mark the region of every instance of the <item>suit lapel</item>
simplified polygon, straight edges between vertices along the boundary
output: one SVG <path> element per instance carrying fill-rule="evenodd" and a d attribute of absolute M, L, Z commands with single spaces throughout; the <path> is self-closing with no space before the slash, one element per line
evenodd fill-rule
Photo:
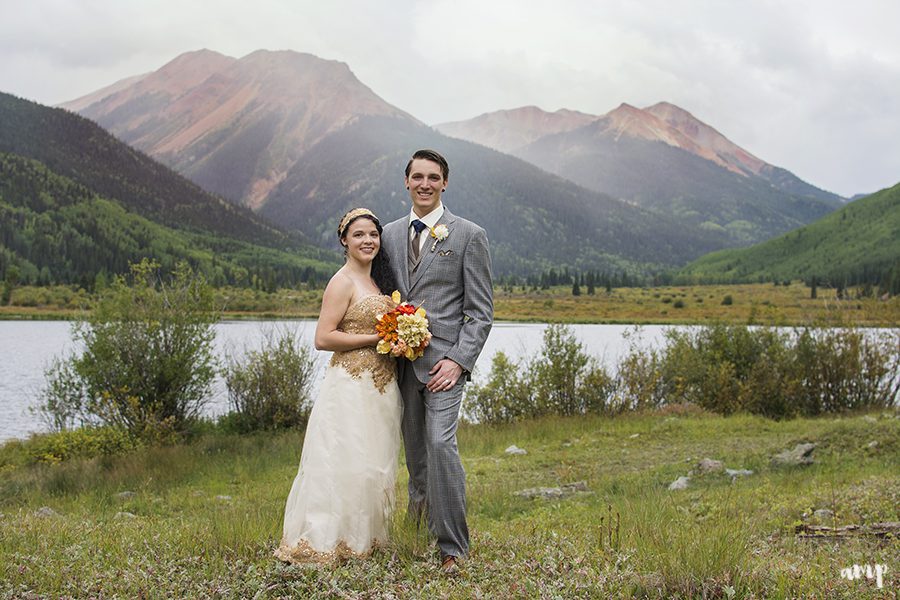
<path fill-rule="evenodd" d="M 404 296 L 408 295 L 408 291 L 410 287 L 410 282 L 408 265 L 409 255 L 409 219 L 407 216 L 400 225 L 396 228 L 396 232 L 390 242 L 395 245 L 394 259 L 398 261 L 401 279 L 401 283 L 405 292 Z"/>
<path fill-rule="evenodd" d="M 409 282 L 409 287 L 410 291 L 420 280 L 423 274 L 428 268 L 433 261 L 437 253 L 437 247 L 433 253 L 430 249 L 434 243 L 434 239 L 428 238 L 422 248 L 420 256 L 420 262 L 416 271 L 412 276 Z M 453 224 L 456 218 L 445 206 L 443 215 L 438 224 L 443 224 L 447 226 L 449 231 L 448 240 L 453 234 Z M 441 247 L 439 242 L 438 247 Z"/>

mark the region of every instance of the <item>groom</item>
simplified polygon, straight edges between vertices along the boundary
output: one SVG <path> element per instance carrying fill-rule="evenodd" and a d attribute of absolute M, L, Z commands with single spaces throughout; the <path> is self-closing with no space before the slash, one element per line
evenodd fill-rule
<path fill-rule="evenodd" d="M 451 213 L 440 201 L 448 183 L 449 167 L 444 157 L 432 150 L 417 150 L 407 164 L 405 181 L 412 203 L 411 214 L 385 226 L 383 238 L 403 299 L 426 309 L 433 337 L 423 356 L 414 362 L 400 360 L 399 381 L 404 406 L 402 427 L 409 478 L 409 513 L 417 522 L 426 514 L 430 532 L 436 536 L 441 553 L 441 568 L 446 573 L 455 573 L 459 559 L 467 555 L 469 539 L 466 517 L 465 474 L 458 454 L 456 433 L 464 385 L 488 336 L 493 320 L 491 265 L 487 237 L 482 228 Z"/>

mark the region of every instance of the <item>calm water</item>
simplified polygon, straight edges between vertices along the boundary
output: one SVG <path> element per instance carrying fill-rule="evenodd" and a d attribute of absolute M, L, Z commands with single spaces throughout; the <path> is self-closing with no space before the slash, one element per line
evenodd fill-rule
<path fill-rule="evenodd" d="M 28 433 L 46 430 L 44 424 L 28 410 L 36 405 L 44 380 L 43 373 L 54 357 L 77 351 L 71 335 L 71 323 L 62 321 L 0 321 L 0 442 L 8 439 L 27 437 Z M 246 349 L 258 348 L 267 335 L 285 330 L 293 332 L 298 339 L 311 346 L 315 325 L 314 320 L 296 321 L 224 322 L 216 326 L 216 352 L 220 359 L 229 356 L 241 356 Z M 500 350 L 515 358 L 533 355 L 540 350 L 545 324 L 502 323 L 495 323 L 476 368 L 473 379 L 480 382 L 488 376 L 493 355 Z M 612 369 L 627 349 L 629 341 L 622 335 L 634 327 L 621 325 L 573 325 L 573 330 L 588 352 Z M 223 380 L 216 379 L 206 413 L 211 417 L 228 411 L 228 403 Z M 641 329 L 641 345 L 656 344 L 661 340 L 666 326 L 646 326 Z M 331 354 L 317 353 L 320 373 Z"/>

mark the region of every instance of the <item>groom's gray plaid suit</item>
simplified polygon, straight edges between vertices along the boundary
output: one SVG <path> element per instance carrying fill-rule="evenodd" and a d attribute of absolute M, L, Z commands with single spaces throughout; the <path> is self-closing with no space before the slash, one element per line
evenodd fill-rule
<path fill-rule="evenodd" d="M 429 237 L 422 248 L 418 266 L 412 274 L 408 267 L 410 227 L 408 215 L 384 227 L 383 244 L 391 263 L 403 300 L 425 307 L 433 336 L 424 356 L 411 363 L 401 358 L 398 368 L 404 410 L 402 427 L 409 475 L 409 505 L 412 515 L 418 515 L 427 503 L 428 525 L 444 555 L 465 556 L 468 551 L 469 539 L 466 521 L 465 476 L 457 449 L 456 432 L 465 379 L 461 377 L 454 387 L 445 391 L 430 393 L 424 386 L 430 380 L 429 370 L 440 360 L 448 357 L 470 373 L 488 336 L 493 318 L 491 264 L 487 238 L 483 229 L 471 222 L 453 215 L 445 206 L 440 222 L 448 227 L 450 233 L 445 240 L 438 242 Z"/>

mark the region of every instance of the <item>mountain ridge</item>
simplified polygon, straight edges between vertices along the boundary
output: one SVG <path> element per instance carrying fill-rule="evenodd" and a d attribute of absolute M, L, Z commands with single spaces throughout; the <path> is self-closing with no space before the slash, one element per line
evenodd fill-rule
<path fill-rule="evenodd" d="M 125 142 L 147 152 L 210 191 L 255 209 L 263 205 L 268 195 L 313 143 L 362 115 L 388 115 L 415 120 L 412 116 L 386 103 L 355 77 L 347 64 L 300 52 L 256 50 L 237 60 L 206 49 L 182 54 L 128 88 L 119 89 L 79 111 L 99 123 Z M 237 138 L 243 149 L 238 161 L 228 156 L 230 143 Z M 78 98 L 61 106 L 81 106 L 85 102 Z M 224 169 L 218 164 L 223 161 L 230 164 Z"/>
<path fill-rule="evenodd" d="M 96 124 L 76 114 L 0 93 L 0 230 L 0 271 L 14 264 L 22 267 L 24 281 L 80 283 L 90 287 L 100 270 L 110 275 L 125 272 L 128 262 L 145 257 L 157 258 L 169 270 L 177 260 L 185 260 L 218 283 L 293 285 L 328 272 L 337 261 L 337 255 L 305 243 L 299 233 L 286 233 L 252 212 L 209 193 L 117 139 Z"/>
<path fill-rule="evenodd" d="M 644 272 L 683 264 L 712 249 L 753 243 L 814 220 L 835 207 L 837 200 L 781 191 L 779 187 L 799 185 L 788 172 L 760 164 L 689 113 L 664 102 L 644 110 L 625 104 L 601 117 L 564 109 L 549 113 L 533 106 L 505 111 L 492 135 L 511 134 L 505 143 L 527 142 L 520 151 L 505 154 L 473 141 L 449 137 L 384 101 L 354 76 L 348 65 L 295 52 L 258 50 L 237 60 L 208 50 L 180 56 L 129 88 L 119 89 L 81 110 L 125 141 L 140 146 L 205 189 L 250 208 L 274 222 L 298 230 L 323 248 L 333 244 L 330 222 L 350 207 L 367 204 L 393 219 L 409 209 L 399 185 L 403 166 L 412 149 L 435 146 L 454 156 L 450 201 L 456 213 L 473 218 L 480 215 L 496 246 L 500 271 L 538 270 L 567 264 L 596 269 L 624 267 Z M 529 245 L 509 227 L 517 227 L 535 236 Z M 557 243 L 569 234 L 575 242 Z M 771 174 L 770 181 L 752 171 Z M 533 257 L 531 268 L 524 257 Z"/>

